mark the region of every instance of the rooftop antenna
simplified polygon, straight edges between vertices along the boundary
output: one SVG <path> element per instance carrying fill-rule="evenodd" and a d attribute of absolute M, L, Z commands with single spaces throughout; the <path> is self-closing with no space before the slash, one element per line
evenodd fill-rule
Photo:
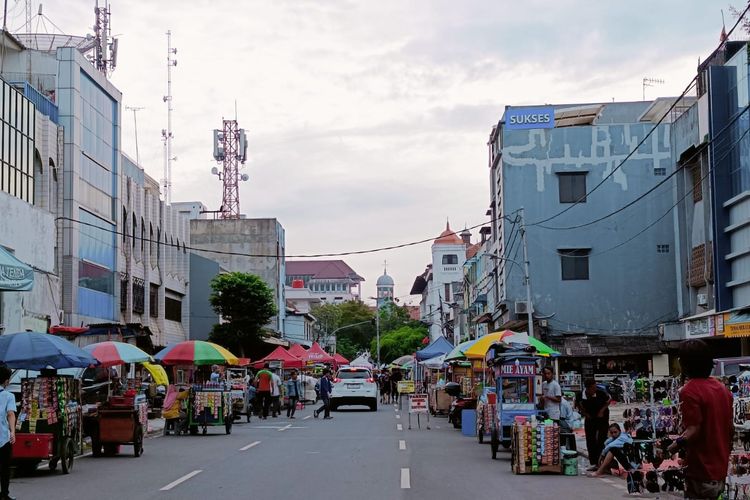
<path fill-rule="evenodd" d="M 146 108 L 142 107 L 126 106 L 126 110 L 129 110 L 133 112 L 134 121 L 135 135 L 136 162 L 139 167 L 141 167 L 140 161 L 138 141 L 137 120 L 137 112 Z"/>
<path fill-rule="evenodd" d="M 646 87 L 650 87 L 654 86 L 658 84 L 663 84 L 666 82 L 662 79 L 656 78 L 644 77 L 642 83 L 643 101 L 647 100 L 645 95 L 646 91 Z"/>
<path fill-rule="evenodd" d="M 239 182 L 249 180 L 248 174 L 239 174 L 240 164 L 244 164 L 247 158 L 247 143 L 245 129 L 239 129 L 237 119 L 229 120 L 223 119 L 223 128 L 213 130 L 214 139 L 213 156 L 215 160 L 222 163 L 222 169 L 215 167 L 211 168 L 211 173 L 219 177 L 223 184 L 223 191 L 222 204 L 220 208 L 220 219 L 240 219 L 239 192 Z M 235 103 L 235 115 L 236 113 L 236 101 Z"/>
<path fill-rule="evenodd" d="M 173 57 L 177 54 L 177 49 L 171 46 L 171 30 L 166 31 L 168 47 L 167 54 L 167 95 L 163 97 L 163 101 L 166 102 L 168 107 L 167 112 L 167 128 L 162 130 L 162 140 L 164 141 L 165 153 L 165 160 L 163 186 L 165 204 L 171 205 L 171 194 L 172 189 L 171 174 L 172 161 L 176 159 L 172 154 L 172 140 L 173 136 L 172 129 L 172 110 L 171 75 L 172 67 L 177 66 L 177 60 Z"/>

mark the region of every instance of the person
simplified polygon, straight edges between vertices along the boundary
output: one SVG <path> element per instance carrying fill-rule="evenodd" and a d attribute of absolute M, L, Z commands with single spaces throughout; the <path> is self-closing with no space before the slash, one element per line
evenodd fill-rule
<path fill-rule="evenodd" d="M 248 383 L 246 387 L 247 407 L 247 421 L 250 422 L 251 416 L 255 409 L 257 389 L 252 383 Z"/>
<path fill-rule="evenodd" d="M 269 369 L 270 365 L 266 361 L 263 368 L 256 374 L 255 383 L 257 390 L 256 397 L 258 397 L 260 401 L 262 419 L 267 419 L 271 403 L 271 394 L 273 379 L 273 375 Z"/>
<path fill-rule="evenodd" d="M 667 450 L 673 454 L 681 447 L 686 450 L 685 498 L 704 499 L 717 499 L 724 489 L 734 434 L 733 419 L 733 398 L 730 392 L 720 381 L 710 378 L 714 362 L 708 345 L 700 339 L 685 340 L 679 347 L 678 355 L 682 374 L 687 380 L 680 392 L 680 409 L 683 431 L 674 443 Z"/>
<path fill-rule="evenodd" d="M 216 383 L 220 382 L 221 378 L 221 374 L 219 370 L 219 366 L 215 364 L 211 366 L 210 382 L 215 383 Z"/>
<path fill-rule="evenodd" d="M 189 390 L 180 390 L 174 385 L 169 384 L 163 405 L 163 411 L 162 416 L 165 420 L 164 434 L 167 434 L 170 429 L 176 434 L 187 431 L 187 413 L 183 407 L 184 402 L 189 398 Z"/>
<path fill-rule="evenodd" d="M 589 460 L 590 464 L 589 471 L 596 471 L 599 467 L 598 462 L 598 458 L 601 454 L 608 431 L 609 421 L 609 408 L 610 396 L 604 391 L 598 387 L 594 379 L 587 379 L 584 384 L 585 388 L 583 395 L 578 404 L 581 414 L 585 419 L 584 425 L 587 450 L 589 454 Z"/>
<path fill-rule="evenodd" d="M 609 471 L 612 467 L 613 461 L 619 463 L 625 470 L 629 471 L 634 468 L 627 458 L 623 449 L 625 445 L 633 443 L 632 437 L 628 434 L 622 432 L 619 424 L 613 423 L 608 428 L 609 438 L 605 441 L 604 446 L 599 456 L 599 466 L 597 470 L 591 473 L 591 477 L 600 477 Z"/>
<path fill-rule="evenodd" d="M 0 367 L 0 474 L 0 499 L 16 500 L 10 494 L 9 490 L 10 478 L 10 466 L 12 451 L 12 446 L 15 442 L 16 414 L 16 402 L 13 393 L 7 390 L 7 387 L 11 377 L 12 372 L 5 364 L 1 364 Z"/>
<path fill-rule="evenodd" d="M 391 401 L 395 403 L 400 401 L 399 399 L 400 395 L 398 389 L 398 383 L 403 380 L 403 375 L 399 368 L 394 368 L 390 376 L 390 380 L 391 384 L 390 391 Z"/>
<path fill-rule="evenodd" d="M 301 382 L 298 378 L 297 370 L 292 370 L 290 379 L 286 381 L 286 393 L 289 400 L 287 410 L 287 418 L 294 419 L 294 415 L 296 410 L 296 406 L 302 394 Z"/>
<path fill-rule="evenodd" d="M 275 418 L 280 415 L 281 409 L 280 399 L 281 393 L 282 381 L 277 372 L 279 370 L 275 369 L 272 372 L 271 401 L 271 405 L 272 417 Z"/>
<path fill-rule="evenodd" d="M 381 399 L 381 404 L 390 404 L 390 391 L 391 387 L 390 380 L 388 373 L 385 371 L 379 376 Z"/>
<path fill-rule="evenodd" d="M 324 412 L 324 419 L 331 419 L 330 412 L 330 397 L 332 392 L 331 373 L 327 367 L 323 372 L 323 375 L 320 380 L 320 397 L 323 403 L 322 406 L 314 411 L 314 417 L 317 418 L 321 412 Z"/>
<path fill-rule="evenodd" d="M 573 415 L 574 412 L 573 407 L 568 399 L 568 393 L 563 397 L 560 403 L 560 415 L 559 424 L 561 436 L 561 444 L 565 444 L 566 448 L 573 451 L 577 450 L 576 442 L 572 427 Z"/>
<path fill-rule="evenodd" d="M 543 408 L 546 413 L 548 418 L 559 423 L 561 413 L 560 408 L 562 397 L 562 391 L 560 385 L 554 378 L 554 372 L 553 368 L 549 366 L 545 366 L 542 371 L 543 380 L 542 391 L 542 396 Z"/>

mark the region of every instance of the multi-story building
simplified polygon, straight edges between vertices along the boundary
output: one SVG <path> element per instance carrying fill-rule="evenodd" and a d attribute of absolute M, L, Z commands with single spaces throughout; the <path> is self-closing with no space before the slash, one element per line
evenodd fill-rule
<path fill-rule="evenodd" d="M 496 267 L 494 327 L 526 330 L 529 307 L 536 318 L 534 329 L 567 356 L 565 365 L 589 375 L 605 372 L 665 372 L 669 369 L 658 338 L 658 324 L 676 317 L 674 250 L 674 232 L 670 218 L 659 219 L 674 203 L 669 125 L 687 105 L 682 101 L 672 108 L 675 99 L 659 99 L 655 101 L 522 107 L 507 107 L 501 120 L 493 129 L 489 139 L 493 261 Z M 530 263 L 528 281 L 522 261 Z M 531 303 L 527 303 L 527 286 L 531 286 Z M 529 258 L 524 259 L 524 244 Z"/>
<path fill-rule="evenodd" d="M 470 339 L 478 338 L 490 332 L 493 308 L 496 303 L 494 293 L 495 289 L 494 285 L 496 277 L 495 273 L 496 269 L 491 251 L 490 227 L 486 226 L 480 229 L 481 241 L 471 246 L 467 252 L 467 259 L 463 266 L 464 278 L 463 310 L 465 315 L 466 327 L 464 333 Z"/>
<path fill-rule="evenodd" d="M 354 300 L 361 300 L 361 282 L 366 281 L 342 260 L 320 260 L 312 261 L 294 260 L 286 262 L 286 282 L 290 287 L 294 281 L 302 280 L 304 286 L 320 299 L 322 303 L 339 303 Z"/>
<path fill-rule="evenodd" d="M 312 313 L 312 308 L 321 303 L 320 298 L 311 292 L 309 288 L 305 288 L 300 280 L 299 280 L 286 287 L 286 313 L 284 331 L 286 340 L 304 345 L 309 347 L 312 343 L 314 339 L 314 331 L 317 320 Z"/>

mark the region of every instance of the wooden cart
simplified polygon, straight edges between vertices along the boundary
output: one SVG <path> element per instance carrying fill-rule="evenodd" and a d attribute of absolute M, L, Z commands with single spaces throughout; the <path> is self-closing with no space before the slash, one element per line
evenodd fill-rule
<path fill-rule="evenodd" d="M 101 456 L 102 452 L 107 455 L 113 455 L 118 452 L 120 445 L 133 445 L 133 456 L 138 457 L 143 453 L 143 442 L 147 424 L 148 405 L 145 401 L 139 402 L 132 396 L 113 396 L 107 403 L 98 410 L 97 423 L 96 428 L 92 434 L 92 454 L 96 457 Z"/>

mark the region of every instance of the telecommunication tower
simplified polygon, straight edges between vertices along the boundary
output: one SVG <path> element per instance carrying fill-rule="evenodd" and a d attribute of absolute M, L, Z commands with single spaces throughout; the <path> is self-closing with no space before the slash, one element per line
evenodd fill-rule
<path fill-rule="evenodd" d="M 95 5 L 94 44 L 94 54 L 93 63 L 97 70 L 106 75 L 110 75 L 116 67 L 117 57 L 118 40 L 111 37 L 111 29 L 110 18 L 111 12 L 108 2 L 105 0 L 104 6 L 100 8 L 98 0 Z"/>
<path fill-rule="evenodd" d="M 166 31 L 168 47 L 167 56 L 167 95 L 163 97 L 163 101 L 167 104 L 167 128 L 162 130 L 162 139 L 164 142 L 165 153 L 164 176 L 163 183 L 164 199 L 167 205 L 171 204 L 171 190 L 172 186 L 171 177 L 171 173 L 172 161 L 177 160 L 172 155 L 172 140 L 173 136 L 172 127 L 172 112 L 171 73 L 172 67 L 178 66 L 175 57 L 178 49 L 171 47 L 171 30 Z"/>
<path fill-rule="evenodd" d="M 214 137 L 213 158 L 222 164 L 221 171 L 216 167 L 212 168 L 211 173 L 218 176 L 223 183 L 223 191 L 222 204 L 220 210 L 220 219 L 240 219 L 239 192 L 239 182 L 249 180 L 248 174 L 239 174 L 240 164 L 244 164 L 247 158 L 247 143 L 245 130 L 238 128 L 237 120 L 229 120 L 223 119 L 223 129 L 214 129 L 213 133 Z"/>

